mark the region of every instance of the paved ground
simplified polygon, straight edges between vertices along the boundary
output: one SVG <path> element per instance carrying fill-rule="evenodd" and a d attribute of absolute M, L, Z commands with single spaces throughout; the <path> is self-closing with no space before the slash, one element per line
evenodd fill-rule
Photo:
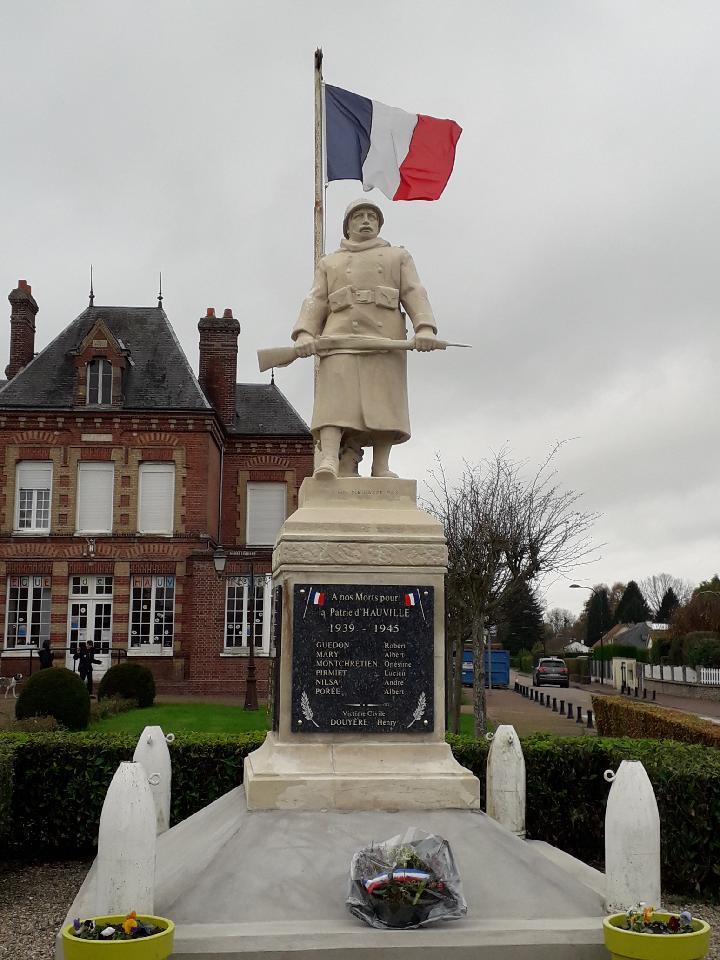
<path fill-rule="evenodd" d="M 523 697 L 513 691 L 515 679 L 532 690 L 532 676 L 511 671 L 509 690 L 492 690 L 487 692 L 488 716 L 495 723 L 508 723 L 514 726 L 520 736 L 536 732 L 541 732 L 569 736 L 594 735 L 595 729 L 589 730 L 586 725 L 587 711 L 592 708 L 592 695 L 618 696 L 618 691 L 607 685 L 600 684 L 584 685 L 573 683 L 567 689 L 554 686 L 544 686 L 537 689 L 538 694 L 542 693 L 544 699 L 556 700 L 559 712 L 561 699 L 565 701 L 565 717 L 532 699 Z M 678 710 L 699 716 L 713 722 L 720 723 L 720 703 L 657 694 L 656 705 Z M 567 718 L 567 706 L 572 703 L 574 719 L 580 706 L 583 720 L 582 724 Z M 463 713 L 472 713 L 469 688 L 464 693 Z"/>
<path fill-rule="evenodd" d="M 714 722 L 720 722 L 720 702 L 686 697 L 674 697 L 664 693 L 656 695 L 655 704 L 699 716 Z M 603 694 L 610 696 L 618 696 L 619 692 L 615 688 L 605 684 L 594 683 L 590 685 L 581 685 L 573 682 L 568 690 L 563 691 L 564 695 L 569 695 L 572 700 L 579 703 L 585 708 L 590 705 L 590 696 Z M 516 678 L 532 687 L 532 678 L 528 675 L 516 674 L 511 671 L 511 684 Z M 640 698 L 638 702 L 654 703 L 651 699 L 644 701 Z M 582 694 L 586 694 L 586 699 L 582 699 Z M 539 688 L 545 690 L 549 688 Z"/>
<path fill-rule="evenodd" d="M 586 736 L 595 734 L 595 729 L 587 729 L 585 722 L 586 710 L 582 711 L 583 723 L 579 724 L 540 704 L 525 698 L 514 692 L 511 685 L 510 690 L 500 689 L 488 691 L 487 704 L 489 719 L 495 724 L 512 724 L 520 736 L 541 732 L 564 736 Z M 561 692 L 563 700 L 569 691 L 551 691 L 549 697 L 556 696 L 558 711 L 560 706 L 560 698 L 556 695 Z M 472 713 L 472 703 L 466 703 L 462 709 L 464 713 Z M 579 697 L 574 697 L 576 704 Z"/>

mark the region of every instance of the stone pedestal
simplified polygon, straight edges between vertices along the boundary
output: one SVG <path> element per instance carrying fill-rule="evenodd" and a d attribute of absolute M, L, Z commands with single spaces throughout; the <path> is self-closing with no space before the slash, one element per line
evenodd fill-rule
<path fill-rule="evenodd" d="M 444 738 L 444 577 L 448 555 L 440 523 L 417 507 L 415 480 L 348 478 L 333 481 L 306 479 L 300 490 L 298 510 L 283 524 L 273 555 L 273 575 L 283 595 L 277 729 L 246 759 L 244 779 L 248 809 L 344 810 L 480 808 L 479 781 L 456 762 Z"/>

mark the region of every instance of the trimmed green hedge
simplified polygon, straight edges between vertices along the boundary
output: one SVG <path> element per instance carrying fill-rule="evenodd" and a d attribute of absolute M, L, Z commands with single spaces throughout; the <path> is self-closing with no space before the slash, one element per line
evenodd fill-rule
<path fill-rule="evenodd" d="M 720 900 L 720 752 L 712 748 L 666 741 L 535 736 L 522 739 L 527 771 L 527 836 L 547 841 L 589 863 L 600 864 L 604 856 L 604 816 L 609 786 L 602 777 L 607 768 L 617 769 L 622 758 L 642 760 L 655 789 L 661 819 L 663 886 L 668 892 L 697 894 Z M 6 853 L 22 859 L 91 855 L 94 850 L 101 808 L 110 781 L 119 761 L 131 759 L 136 739 L 126 734 L 0 734 L 0 825 L 7 824 Z M 242 782 L 243 758 L 263 742 L 264 732 L 241 736 L 179 735 L 170 748 L 173 768 L 172 822 L 177 823 Z M 458 736 L 448 737 L 456 758 L 479 777 L 484 801 L 487 742 Z M 1 815 L 4 801 L 8 815 Z"/>
<path fill-rule="evenodd" d="M 43 669 L 28 678 L 18 698 L 14 714 L 19 721 L 35 717 L 52 716 L 63 727 L 70 730 L 84 730 L 88 725 L 90 714 L 90 696 L 85 684 L 77 674 L 64 667 Z"/>
<path fill-rule="evenodd" d="M 118 697 L 136 701 L 139 708 L 153 706 L 156 692 L 156 687 L 153 675 L 150 669 L 143 665 L 135 662 L 126 661 L 112 667 L 105 673 L 100 682 L 97 693 L 98 701 L 113 697 Z"/>
<path fill-rule="evenodd" d="M 592 696 L 598 735 L 610 737 L 624 736 L 636 738 L 672 740 L 720 748 L 720 726 L 694 715 L 621 697 Z"/>
<path fill-rule="evenodd" d="M 13 786 L 14 747 L 13 743 L 0 740 L 0 844 L 5 846 L 10 835 Z"/>
<path fill-rule="evenodd" d="M 10 818 L 12 826 L 7 843 L 10 852 L 22 858 L 65 857 L 92 854 L 95 848 L 101 810 L 108 786 L 119 763 L 132 757 L 138 739 L 130 734 L 62 733 L 0 735 L 0 743 L 13 745 L 13 786 Z M 173 772 L 171 821 L 176 824 L 241 783 L 244 757 L 263 743 L 265 732 L 258 731 L 243 736 L 179 735 L 170 748 Z"/>

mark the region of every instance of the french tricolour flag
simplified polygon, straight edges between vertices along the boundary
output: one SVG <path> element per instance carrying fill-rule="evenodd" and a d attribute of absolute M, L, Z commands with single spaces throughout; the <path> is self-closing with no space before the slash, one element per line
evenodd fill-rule
<path fill-rule="evenodd" d="M 324 606 L 326 597 L 325 592 L 321 592 L 316 590 L 313 594 L 312 601 L 314 605 Z"/>
<path fill-rule="evenodd" d="M 404 603 L 406 607 L 414 606 L 418 603 L 418 599 L 416 591 L 412 591 L 405 594 L 405 598 Z"/>
<path fill-rule="evenodd" d="M 361 180 L 366 191 L 376 187 L 392 200 L 437 200 L 441 195 L 453 169 L 456 145 L 463 129 L 454 121 L 409 113 L 325 83 L 325 116 L 327 181 L 347 179 Z"/>

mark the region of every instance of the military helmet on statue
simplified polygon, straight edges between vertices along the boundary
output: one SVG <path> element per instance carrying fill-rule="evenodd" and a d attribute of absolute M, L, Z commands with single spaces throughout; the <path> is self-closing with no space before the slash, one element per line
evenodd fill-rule
<path fill-rule="evenodd" d="M 343 222 L 343 235 L 347 240 L 349 236 L 348 226 L 351 215 L 357 210 L 363 208 L 369 208 L 375 211 L 378 217 L 379 223 L 379 228 L 382 229 L 384 222 L 384 217 L 380 208 L 373 202 L 364 198 L 360 198 L 351 202 L 346 209 Z"/>

